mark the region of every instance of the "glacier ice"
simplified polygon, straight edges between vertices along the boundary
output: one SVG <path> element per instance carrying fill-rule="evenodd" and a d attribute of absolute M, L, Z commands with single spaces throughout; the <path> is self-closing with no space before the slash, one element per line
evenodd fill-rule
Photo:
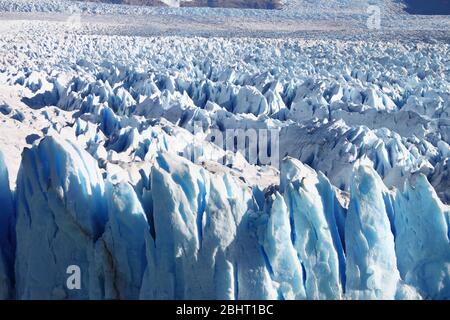
<path fill-rule="evenodd" d="M 2 20 L 0 43 L 0 148 L 5 156 L 0 161 L 0 298 L 44 299 L 450 299 L 449 207 L 450 105 L 448 69 L 449 43 L 418 40 L 385 42 L 376 32 L 359 41 L 355 30 L 350 36 L 306 33 L 300 37 L 256 37 L 244 30 L 238 34 L 252 37 L 219 37 L 219 31 L 209 30 L 200 37 L 179 35 L 161 36 L 147 25 L 131 31 L 123 26 L 107 29 L 88 16 L 82 34 L 61 32 L 65 22 Z M 118 21 L 129 15 L 139 21 L 160 15 L 184 19 L 187 12 L 200 21 L 209 13 L 203 9 L 179 9 L 128 7 L 91 3 L 84 5 L 85 12 L 114 13 Z M 243 136 L 249 131 L 275 132 L 279 149 L 271 143 L 268 153 L 279 154 L 280 163 L 270 164 L 251 160 L 251 153 L 240 149 L 235 137 L 225 139 L 231 148 L 220 139 L 228 130 Z M 257 20 L 282 25 L 279 21 L 309 19 L 308 10 L 302 12 L 295 10 L 266 11 L 216 10 L 213 21 Z M 0 1 L 0 10 L 64 11 L 69 2 L 52 0 Z M 443 16 L 426 23 L 420 18 L 393 14 L 391 5 L 383 21 L 389 26 L 395 18 L 412 25 L 449 24 Z M 71 266 L 78 266 L 81 273 L 81 290 L 70 290 L 66 284 Z M 352 25 L 365 22 L 360 6 L 345 15 Z M 260 140 L 250 151 L 262 151 Z M 338 0 L 325 5 L 337 9 Z M 326 9 L 317 14 L 330 19 Z"/>
<path fill-rule="evenodd" d="M 86 151 L 82 150 L 66 140 L 55 135 L 44 138 L 37 146 L 24 151 L 17 184 L 17 218 L 16 227 L 17 243 L 15 268 L 16 296 L 22 299 L 85 298 L 90 297 L 94 279 L 95 242 L 103 233 L 108 214 L 104 201 L 104 181 L 95 161 Z M 66 270 L 69 265 L 77 265 L 83 270 L 82 279 L 83 287 L 79 290 L 65 290 Z"/>
<path fill-rule="evenodd" d="M 0 212 L 0 299 L 6 299 L 12 297 L 14 278 L 14 271 L 15 239 L 14 227 L 15 217 L 15 212 L 13 194 L 11 193 L 8 175 L 8 171 L 6 165 L 2 152 L 0 150 L 0 203 L 1 207 Z"/>
<path fill-rule="evenodd" d="M 103 175 L 91 155 L 54 132 L 24 153 L 17 186 L 17 249 L 15 257 L 15 276 L 17 297 L 23 299 L 41 298 L 50 299 L 70 298 L 125 299 L 197 299 L 202 298 L 235 299 L 390 299 L 447 298 L 449 273 L 448 231 L 449 211 L 441 202 L 423 175 L 418 175 L 404 192 L 389 190 L 367 160 L 355 166 L 348 208 L 345 204 L 346 195 L 333 186 L 326 177 L 295 159 L 286 158 L 281 166 L 280 190 L 267 193 L 263 204 L 259 200 L 256 191 L 240 180 L 223 173 L 214 174 L 182 157 L 166 151 L 159 151 L 149 172 L 141 171 L 143 181 L 136 184 L 117 181 L 113 175 Z M 83 272 L 81 291 L 73 292 L 64 288 L 68 265 L 78 265 Z"/>
<path fill-rule="evenodd" d="M 298 257 L 302 264 L 305 280 L 306 298 L 311 299 L 340 299 L 343 295 L 342 287 L 345 282 L 345 277 L 344 273 L 345 259 L 343 251 L 342 240 L 339 234 L 338 227 L 339 215 L 343 212 L 338 209 L 339 205 L 332 187 L 326 178 L 295 159 L 287 159 L 282 163 L 281 174 L 282 183 L 280 187 L 284 188 L 285 197 L 293 230 L 290 234 Z"/>
<path fill-rule="evenodd" d="M 107 181 L 105 195 L 107 204 L 108 220 L 105 226 L 105 231 L 95 244 L 95 259 L 101 291 L 97 292 L 97 298 L 110 299 L 138 299 L 140 295 L 143 276 L 147 265 L 147 250 L 151 251 L 153 240 L 150 234 L 148 221 L 140 201 L 131 185 L 127 183 L 119 183 L 115 185 Z"/>
<path fill-rule="evenodd" d="M 297 253 L 291 240 L 290 235 L 292 234 L 288 209 L 281 195 L 277 191 L 273 196 L 274 198 L 271 204 L 270 214 L 266 222 L 265 231 L 262 237 L 263 249 L 263 254 L 267 256 L 269 269 L 271 277 L 278 287 L 279 297 L 283 299 L 305 299 L 307 296 L 305 291 L 304 276 L 304 270 L 301 262 L 297 257 Z"/>
<path fill-rule="evenodd" d="M 158 165 L 152 168 L 151 176 L 155 246 L 155 263 L 156 283 L 151 284 L 156 294 L 155 298 L 187 299 L 191 298 L 244 299 L 261 299 L 276 298 L 276 292 L 273 288 L 255 235 L 249 228 L 251 218 L 248 212 L 256 206 L 252 198 L 252 192 L 243 183 L 224 175 L 213 175 L 182 158 L 173 157 L 162 152 L 157 158 Z M 197 272 L 197 270 L 209 270 L 204 272 Z"/>
<path fill-rule="evenodd" d="M 412 285 L 427 299 L 449 299 L 450 287 L 449 267 L 450 263 L 450 247 L 449 210 L 448 206 L 444 206 L 429 183 L 424 176 L 419 174 L 407 183 L 404 192 L 398 192 L 395 203 L 395 227 L 396 235 L 395 248 L 398 259 L 398 268 L 403 278 Z"/>
<path fill-rule="evenodd" d="M 400 279 L 396 258 L 394 244 L 394 236 L 392 232 L 388 212 L 390 203 L 386 204 L 389 199 L 386 188 L 379 177 L 370 166 L 363 164 L 358 164 L 355 170 L 350 193 L 350 201 L 345 225 L 346 265 L 346 292 L 351 299 L 393 299 L 396 295 L 397 285 Z"/>

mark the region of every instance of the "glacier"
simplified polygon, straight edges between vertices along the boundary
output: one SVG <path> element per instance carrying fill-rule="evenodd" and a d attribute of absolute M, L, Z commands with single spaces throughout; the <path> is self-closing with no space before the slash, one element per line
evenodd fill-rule
<path fill-rule="evenodd" d="M 94 269 L 95 242 L 104 231 L 107 213 L 103 199 L 105 186 L 102 176 L 96 167 L 95 160 L 84 151 L 72 145 L 67 141 L 49 136 L 43 140 L 38 147 L 25 150 L 17 182 L 17 212 L 16 233 L 17 243 L 15 269 L 16 275 L 16 294 L 21 299 L 54 298 L 65 298 L 68 293 L 63 290 L 66 268 L 74 264 L 87 271 L 83 274 L 82 283 L 87 284 L 78 291 L 72 291 L 68 298 L 80 298 L 90 295 L 89 284 L 92 280 L 90 269 Z M 49 273 L 49 270 L 59 270 L 64 272 Z M 70 263 L 71 258 L 78 263 Z M 55 287 L 55 283 L 62 284 Z"/>
<path fill-rule="evenodd" d="M 366 1 L 284 1 L 282 10 L 253 10 L 193 8 L 162 8 L 48 0 L 0 1 L 0 299 L 224 299 L 337 300 L 450 299 L 450 129 L 449 18 L 445 16 L 427 17 L 406 14 L 398 1 L 371 1 L 384 7 L 381 31 L 366 30 Z M 82 12 L 80 26 L 71 25 L 73 10 Z M 72 288 L 68 281 L 78 274 L 80 287 Z M 132 18 L 133 28 L 125 25 Z"/>
<path fill-rule="evenodd" d="M 347 276 L 346 289 L 351 298 L 358 299 L 392 299 L 396 296 L 397 285 L 400 279 L 397 264 L 394 245 L 394 236 L 391 229 L 391 225 L 387 211 L 391 208 L 389 196 L 381 180 L 369 166 L 359 165 L 355 170 L 352 180 L 351 195 L 347 216 L 345 234 L 347 259 L 346 272 Z"/>
<path fill-rule="evenodd" d="M 282 163 L 281 172 L 281 187 L 285 193 L 285 197 L 293 230 L 290 234 L 296 253 L 300 260 L 304 269 L 306 295 L 308 299 L 340 299 L 343 295 L 343 287 L 345 283 L 345 276 L 344 272 L 345 260 L 341 235 L 339 233 L 339 225 L 342 221 L 342 209 L 336 197 L 335 191 L 327 179 L 302 163 L 293 159 L 287 159 Z"/>
<path fill-rule="evenodd" d="M 54 132 L 24 152 L 16 192 L 17 206 L 15 270 L 16 296 L 21 299 L 138 299 L 389 299 L 448 298 L 449 272 L 449 209 L 440 200 L 425 177 L 419 174 L 409 181 L 404 193 L 389 190 L 368 161 L 362 161 L 355 166 L 348 207 L 342 194 L 323 174 L 292 158 L 283 159 L 280 176 L 280 189 L 269 191 L 262 203 L 257 200 L 258 191 L 242 181 L 222 173 L 214 174 L 178 155 L 159 150 L 148 175 L 142 172 L 146 181 L 133 185 L 129 182 L 117 181 L 117 177 L 102 174 L 91 155 Z M 72 291 L 65 288 L 66 267 L 77 264 L 82 271 L 82 290 Z M 2 241 L 2 248 L 9 249 L 8 242 Z M 3 265 L 12 266 L 6 258 Z"/>
<path fill-rule="evenodd" d="M 426 297 L 438 299 L 449 299 L 449 279 L 448 275 L 449 261 L 449 209 L 436 199 L 436 194 L 423 175 L 418 175 L 408 183 L 403 193 L 399 193 L 394 203 L 396 215 L 395 214 L 396 238 L 395 248 L 398 258 L 398 267 L 401 274 L 410 283 L 418 289 Z M 416 241 L 414 245 L 409 237 L 413 234 Z"/>
<path fill-rule="evenodd" d="M 15 224 L 15 205 L 14 196 L 10 189 L 8 173 L 3 154 L 0 151 L 0 202 L 1 206 L 0 215 L 0 299 L 5 299 L 12 298 L 14 280 L 14 267 L 15 245 L 14 222 Z"/>

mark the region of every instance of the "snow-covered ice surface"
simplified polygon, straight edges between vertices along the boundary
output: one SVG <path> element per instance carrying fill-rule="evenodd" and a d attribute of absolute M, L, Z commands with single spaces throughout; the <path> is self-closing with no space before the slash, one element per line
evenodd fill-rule
<path fill-rule="evenodd" d="M 53 0 L 0 0 L 0 298 L 34 299 L 450 299 L 450 145 L 450 17 L 442 16 L 425 17 L 406 14 L 400 1 L 370 1 L 382 6 L 381 30 L 367 29 L 367 1 L 286 1 L 283 10 L 250 10 L 194 8 L 155 8 Z M 81 289 L 71 290 L 66 284 L 68 266 L 79 266 Z M 247 135 L 246 152 L 235 141 Z"/>

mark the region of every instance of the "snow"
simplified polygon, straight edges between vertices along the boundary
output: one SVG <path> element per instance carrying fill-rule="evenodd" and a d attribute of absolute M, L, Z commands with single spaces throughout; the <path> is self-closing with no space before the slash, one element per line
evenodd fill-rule
<path fill-rule="evenodd" d="M 382 31 L 367 32 L 365 1 L 289 1 L 282 10 L 251 10 L 192 8 L 157 8 L 46 0 L 0 1 L 0 298 L 36 299 L 450 299 L 449 192 L 450 121 L 448 16 L 426 18 L 405 14 L 393 1 L 385 2 Z M 70 290 L 66 285 L 68 266 L 80 266 L 82 289 Z M 82 9 L 81 26 L 71 32 L 69 4 Z M 133 28 L 123 23 L 133 18 Z"/>

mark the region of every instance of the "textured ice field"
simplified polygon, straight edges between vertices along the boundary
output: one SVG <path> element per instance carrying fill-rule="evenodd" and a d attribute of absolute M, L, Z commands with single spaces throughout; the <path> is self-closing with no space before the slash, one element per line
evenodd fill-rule
<path fill-rule="evenodd" d="M 380 31 L 367 30 L 365 5 L 340 8 L 341 1 L 330 2 L 316 11 L 292 1 L 281 11 L 252 10 L 147 8 L 75 3 L 83 11 L 79 19 L 66 10 L 74 4 L 66 1 L 0 1 L 0 18 L 0 298 L 30 299 L 436 299 L 450 299 L 450 167 L 450 70 L 449 17 L 424 17 L 404 15 L 393 1 L 387 3 Z M 81 269 L 81 290 L 67 287 L 67 267 L 74 265 Z M 235 141 L 246 135 L 243 145 Z"/>
<path fill-rule="evenodd" d="M 69 20 L 72 14 L 82 13 L 81 22 L 91 22 L 104 27 L 102 32 L 117 33 L 135 36 L 139 34 L 143 36 L 172 33 L 177 35 L 274 37 L 273 36 L 310 37 L 314 38 L 327 36 L 334 39 L 338 37 L 366 40 L 373 37 L 382 37 L 388 40 L 401 38 L 427 40 L 431 37 L 448 41 L 450 25 L 449 16 L 426 16 L 406 14 L 399 0 L 336 0 L 332 1 L 312 0 L 287 0 L 282 10 L 269 10 L 210 8 L 177 8 L 128 6 L 65 0 L 0 0 L 0 17 L 19 19 L 24 16 L 26 20 L 33 19 L 64 21 Z M 368 19 L 372 11 L 368 11 L 369 4 L 379 6 L 381 18 L 381 30 L 374 29 L 369 30 L 367 26 Z"/>

